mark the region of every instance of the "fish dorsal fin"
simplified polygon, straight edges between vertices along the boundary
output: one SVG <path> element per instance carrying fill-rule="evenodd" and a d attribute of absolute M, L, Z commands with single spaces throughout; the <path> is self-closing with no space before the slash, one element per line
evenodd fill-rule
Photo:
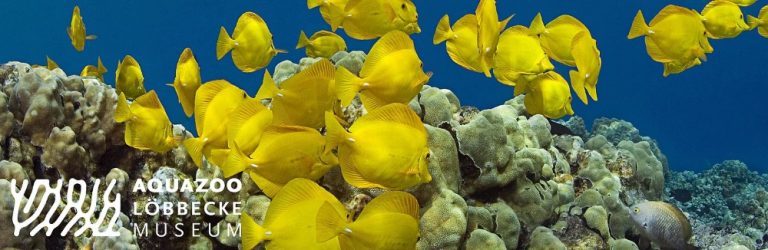
<path fill-rule="evenodd" d="M 366 58 L 360 74 L 361 77 L 365 77 L 387 56 L 400 50 L 414 49 L 414 43 L 407 34 L 398 30 L 391 31 L 379 39 L 372 47 L 369 54 Z"/>
<path fill-rule="evenodd" d="M 516 15 L 514 14 L 511 15 L 505 19 L 503 20 L 499 23 L 500 25 L 499 30 L 504 30 L 504 29 L 512 18 Z"/>
<path fill-rule="evenodd" d="M 400 123 L 419 130 L 425 130 L 424 125 L 416 113 L 407 105 L 400 103 L 393 103 L 381 107 L 372 111 L 358 119 L 358 121 L 354 124 L 364 124 L 369 122 L 382 121 Z"/>
<path fill-rule="evenodd" d="M 267 216 L 264 222 L 265 225 L 271 225 L 275 220 L 279 220 L 281 216 L 292 216 L 292 214 L 285 214 L 288 212 L 297 204 L 302 202 L 316 200 L 323 200 L 329 202 L 336 200 L 336 198 L 316 183 L 308 179 L 301 178 L 297 178 L 286 183 L 274 197 L 267 211 Z"/>
<path fill-rule="evenodd" d="M 758 18 L 763 19 L 764 19 L 768 18 L 768 5 L 762 7 L 759 12 L 758 17 Z M 766 20 L 763 22 L 767 21 L 768 21 L 768 20 Z"/>
<path fill-rule="evenodd" d="M 163 109 L 163 107 L 158 97 L 158 96 L 154 90 L 151 90 L 151 91 L 147 93 L 142 95 L 135 99 L 134 104 L 138 104 L 139 106 L 151 109 Z"/>
<path fill-rule="evenodd" d="M 248 28 L 247 22 L 253 22 L 257 23 L 260 27 L 262 27 L 266 26 L 266 22 L 257 14 L 249 11 L 250 12 L 246 12 L 240 16 L 238 20 L 234 30 L 232 34 L 232 38 L 235 39 L 235 36 L 238 36 L 247 26 Z"/>
<path fill-rule="evenodd" d="M 713 0 L 715 1 L 711 1 L 702 9 L 701 14 L 704 15 L 713 9 L 717 7 L 724 6 L 729 6 L 729 5 L 739 8 L 735 3 L 729 1 L 719 0 Z"/>
<path fill-rule="evenodd" d="M 273 125 L 265 129 L 263 136 L 264 140 L 270 140 L 282 135 L 290 133 L 301 133 L 320 134 L 317 130 L 310 128 L 301 126 L 289 125 Z"/>
<path fill-rule="evenodd" d="M 582 28 L 584 30 L 588 30 L 588 28 L 580 21 L 574 17 L 570 15 L 561 15 L 556 18 L 547 24 L 547 26 L 553 26 L 551 27 L 562 25 L 570 25 Z"/>
<path fill-rule="evenodd" d="M 130 55 L 126 55 L 122 63 L 129 66 L 135 66 L 139 65 L 136 59 Z"/>
<path fill-rule="evenodd" d="M 410 216 L 417 220 L 419 219 L 419 206 L 418 202 L 414 196 L 408 193 L 400 191 L 391 191 L 382 194 L 371 201 L 367 204 L 362 212 L 359 216 L 359 218 L 363 218 L 372 214 L 381 213 L 402 213 Z"/>
<path fill-rule="evenodd" d="M 272 98 L 279 92 L 279 88 L 277 86 L 268 70 L 265 70 L 262 80 L 262 84 L 254 97 L 254 99 L 260 100 Z"/>
<path fill-rule="evenodd" d="M 537 13 L 537 14 L 530 24 L 530 31 L 534 34 L 536 35 L 544 33 L 546 29 L 541 13 Z"/>
<path fill-rule="evenodd" d="M 206 83 L 200 86 L 196 92 L 195 103 L 195 123 L 199 136 L 204 130 L 204 122 L 208 106 L 218 93 L 227 88 L 233 87 L 235 86 L 225 80 L 215 80 Z"/>
<path fill-rule="evenodd" d="M 657 23 L 667 18 L 672 15 L 680 14 L 698 16 L 698 14 L 691 10 L 680 6 L 670 4 L 670 5 L 665 6 L 651 21 L 649 25 L 651 27 L 652 27 Z"/>
<path fill-rule="evenodd" d="M 333 64 L 327 59 L 324 58 L 281 83 L 282 89 L 286 91 L 308 91 L 308 89 L 313 87 L 328 88 L 327 82 L 328 83 L 335 78 L 335 72 L 336 70 Z M 319 84 L 324 83 L 326 84 Z"/>
<path fill-rule="evenodd" d="M 231 147 L 244 124 L 250 120 L 253 117 L 262 112 L 272 112 L 262 104 L 260 100 L 253 98 L 249 98 L 240 104 L 240 105 L 233 113 L 233 115 L 229 121 L 227 130 L 228 136 L 228 144 Z"/>

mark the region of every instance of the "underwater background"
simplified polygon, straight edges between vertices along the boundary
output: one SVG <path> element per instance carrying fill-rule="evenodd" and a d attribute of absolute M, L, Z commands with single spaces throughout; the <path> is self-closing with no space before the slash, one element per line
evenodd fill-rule
<path fill-rule="evenodd" d="M 668 4 L 676 4 L 700 10 L 707 1 L 581 1 L 543 0 L 539 1 L 498 1 L 497 6 L 500 18 L 515 14 L 510 25 L 529 25 L 536 13 L 541 12 L 546 21 L 564 13 L 573 15 L 588 26 L 602 53 L 603 67 L 598 87 L 599 101 L 584 105 L 578 101 L 573 101 L 575 113 L 589 123 L 598 117 L 618 117 L 631 122 L 645 135 L 654 138 L 668 158 L 670 169 L 700 171 L 724 160 L 735 159 L 745 162 L 753 171 L 766 172 L 768 157 L 768 114 L 765 110 L 765 95 L 768 91 L 768 71 L 764 63 L 768 56 L 768 40 L 753 32 L 745 32 L 734 39 L 711 40 L 716 52 L 708 56 L 708 61 L 681 74 L 662 77 L 662 66 L 647 57 L 642 39 L 628 40 L 626 36 L 634 14 L 640 8 L 649 16 Z M 116 62 L 129 53 L 141 63 L 147 88 L 157 91 L 172 121 L 194 131 L 194 119 L 185 117 L 173 89 L 164 85 L 172 82 L 178 56 L 186 46 L 193 49 L 200 65 L 203 81 L 225 78 L 253 95 L 259 86 L 263 70 L 248 74 L 238 70 L 228 56 L 218 62 L 215 57 L 216 36 L 220 26 L 234 27 L 238 16 L 246 11 L 256 12 L 266 20 L 274 37 L 276 47 L 290 53 L 277 55 L 266 69 L 270 69 L 283 60 L 297 61 L 304 56 L 304 50 L 294 50 L 300 29 L 309 34 L 330 27 L 321 19 L 318 11 L 306 9 L 306 1 L 205 1 L 197 0 L 175 1 L 53 1 L 29 0 L 4 2 L 0 15 L 4 34 L 0 48 L 0 61 L 19 61 L 44 64 L 47 54 L 67 72 L 75 72 L 86 64 L 94 64 L 99 55 L 109 70 L 105 76 L 106 82 L 113 83 Z M 494 107 L 512 98 L 512 88 L 500 84 L 494 79 L 464 69 L 449 60 L 444 45 L 432 45 L 432 36 L 438 20 L 445 14 L 450 15 L 452 21 L 474 10 L 477 1 L 456 0 L 438 1 L 416 0 L 422 33 L 412 35 L 418 52 L 424 63 L 425 70 L 435 72 L 428 85 L 452 90 L 464 104 L 484 109 Z M 75 4 L 81 7 L 88 34 L 97 34 L 98 40 L 88 42 L 86 51 L 79 53 L 73 49 L 65 31 Z M 375 40 L 361 41 L 350 39 L 340 31 L 350 50 L 368 50 Z M 743 9 L 743 13 L 755 15 L 763 4 L 759 2 Z M 556 70 L 564 70 L 565 66 L 556 64 Z"/>

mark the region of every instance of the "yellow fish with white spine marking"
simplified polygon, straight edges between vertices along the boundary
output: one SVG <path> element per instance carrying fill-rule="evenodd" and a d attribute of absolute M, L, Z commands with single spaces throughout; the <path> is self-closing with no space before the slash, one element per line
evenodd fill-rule
<path fill-rule="evenodd" d="M 126 55 L 122 61 L 118 61 L 118 64 L 115 75 L 115 80 L 116 88 L 118 93 L 124 93 L 128 99 L 134 99 L 146 93 L 144 86 L 144 77 L 139 64 L 132 56 Z"/>
<path fill-rule="evenodd" d="M 526 92 L 524 100 L 526 111 L 530 114 L 540 114 L 548 118 L 557 119 L 567 115 L 573 115 L 574 112 L 571 106 L 571 96 L 569 86 L 565 79 L 560 75 L 552 70 L 546 73 L 539 75 L 534 79 L 530 81 L 521 81 L 526 86 L 516 86 L 516 93 L 518 87 L 524 88 Z"/>
<path fill-rule="evenodd" d="M 446 42 L 446 49 L 449 56 L 456 64 L 471 71 L 481 73 L 482 71 L 480 59 L 481 55 L 478 46 L 478 26 L 476 16 L 472 14 L 467 14 L 461 18 L 451 27 L 448 15 L 443 16 L 439 22 L 433 38 L 433 44 L 437 45 L 438 43 Z"/>
<path fill-rule="evenodd" d="M 73 11 L 71 20 L 70 25 L 67 29 L 67 33 L 70 39 L 73 46 L 78 52 L 82 52 L 85 47 L 85 40 L 95 40 L 97 37 L 94 35 L 86 35 L 86 29 L 78 6 L 75 6 Z"/>
<path fill-rule="evenodd" d="M 115 121 L 121 123 L 126 123 L 124 138 L 126 145 L 141 150 L 150 150 L 155 152 L 164 153 L 176 147 L 179 139 L 173 136 L 173 127 L 155 91 L 151 91 L 139 97 L 132 104 L 128 104 L 125 94 L 120 93 L 115 113 Z"/>
<path fill-rule="evenodd" d="M 339 212 L 340 201 L 326 201 L 319 209 L 316 215 L 317 227 L 317 241 L 332 240 L 338 238 L 342 250 L 363 249 L 395 250 L 410 249 L 416 249 L 416 243 L 420 236 L 419 225 L 419 204 L 414 196 L 405 192 L 391 191 L 382 194 L 369 202 L 354 221 L 350 221 L 351 214 L 345 211 Z"/>
<path fill-rule="evenodd" d="M 253 219 L 244 212 L 241 216 L 243 249 L 252 249 L 262 242 L 267 241 L 264 245 L 265 249 L 320 249 L 335 250 L 340 249 L 338 238 L 334 237 L 321 241 L 317 240 L 317 218 L 320 207 L 329 202 L 331 207 L 330 211 L 336 214 L 342 214 L 347 213 L 345 206 L 340 202 L 333 195 L 313 181 L 299 178 L 291 180 L 276 194 L 267 209 L 262 225 L 258 225 Z"/>
<path fill-rule="evenodd" d="M 191 117 L 194 112 L 195 97 L 196 93 L 202 82 L 199 65 L 191 49 L 189 48 L 185 48 L 179 58 L 176 67 L 176 74 L 173 83 L 168 85 L 174 88 L 180 103 L 186 116 Z"/>
<path fill-rule="evenodd" d="M 750 15 L 748 16 L 749 24 L 750 29 L 758 28 L 758 33 L 762 36 L 768 38 L 768 5 L 767 5 L 763 7 L 762 7 L 758 15 L 758 17 L 755 17 Z"/>
<path fill-rule="evenodd" d="M 499 22 L 495 0 L 480 0 L 476 8 L 475 15 L 477 19 L 478 27 L 478 32 L 477 43 L 481 59 L 480 61 L 481 69 L 487 77 L 491 77 L 490 69 L 493 68 L 494 56 L 496 51 L 500 33 L 506 26 L 512 16 Z"/>
<path fill-rule="evenodd" d="M 738 5 L 732 2 L 724 0 L 714 0 L 707 4 L 701 13 L 704 19 L 703 22 L 707 31 L 707 35 L 711 38 L 715 39 L 730 38 L 736 37 L 742 32 L 750 28 L 744 20 L 744 17 L 742 12 Z"/>
<path fill-rule="evenodd" d="M 247 73 L 253 72 L 266 66 L 277 53 L 284 53 L 284 51 L 275 48 L 273 42 L 273 36 L 264 20 L 258 15 L 252 12 L 246 12 L 240 16 L 231 37 L 230 37 L 223 25 L 220 29 L 216 49 L 217 60 L 221 60 L 228 52 L 232 51 L 232 59 L 236 67 L 240 70 Z"/>
<path fill-rule="evenodd" d="M 317 129 L 324 127 L 324 118 L 323 113 L 332 108 L 336 99 L 335 94 L 334 79 L 336 70 L 333 64 L 327 59 L 322 59 L 282 82 L 278 88 L 271 77 L 267 77 L 269 72 L 265 72 L 264 80 L 255 98 L 259 99 L 272 98 L 271 108 L 274 114 L 274 123 L 281 125 L 295 125 L 308 127 Z"/>
<path fill-rule="evenodd" d="M 587 92 L 593 101 L 598 101 L 596 85 L 600 74 L 602 64 L 599 50 L 597 48 L 596 41 L 586 32 L 581 32 L 575 36 L 572 46 L 572 53 L 577 69 L 569 71 L 572 88 L 579 98 L 584 104 L 588 104 Z"/>
<path fill-rule="evenodd" d="M 392 31 L 377 41 L 371 49 L 361 69 L 360 78 L 341 66 L 335 73 L 337 94 L 342 106 L 348 106 L 358 92 L 361 92 L 362 103 L 369 111 L 390 103 L 408 103 L 421 91 L 422 87 L 431 77 L 431 73 L 424 73 L 423 64 L 416 52 L 413 42 L 408 35 L 400 31 Z"/>
<path fill-rule="evenodd" d="M 331 8 L 336 8 L 339 10 L 343 11 L 346 5 L 349 0 L 307 0 L 308 9 L 319 8 L 322 17 L 326 23 L 331 24 Z"/>
<path fill-rule="evenodd" d="M 646 50 L 651 58 L 655 61 L 666 64 L 671 63 L 671 67 L 665 67 L 664 75 L 666 76 L 671 73 L 677 73 L 666 69 L 686 69 L 694 66 L 697 58 L 701 61 L 706 61 L 706 53 L 710 53 L 714 50 L 709 43 L 706 30 L 700 16 L 696 11 L 678 6 L 672 5 L 667 5 L 651 21 L 650 25 L 646 25 L 645 20 L 641 11 L 638 12 L 634 19 L 628 35 L 629 40 L 645 35 Z"/>
<path fill-rule="evenodd" d="M 225 177 L 230 177 L 240 172 L 247 171 L 252 179 L 267 196 L 274 197 L 283 186 L 293 179 L 302 178 L 317 180 L 338 163 L 337 159 L 330 151 L 324 152 L 326 140 L 316 129 L 298 126 L 271 126 L 264 131 L 258 146 L 250 155 L 246 155 L 235 142 L 225 163 L 221 168 Z"/>
<path fill-rule="evenodd" d="M 228 148 L 228 125 L 234 110 L 243 102 L 249 98 L 246 92 L 225 80 L 216 80 L 203 84 L 197 91 L 195 101 L 195 124 L 197 131 L 198 138 L 193 138 L 187 139 L 182 143 L 196 165 L 201 168 L 203 156 L 211 158 L 211 151 L 215 149 L 224 149 Z"/>
<path fill-rule="evenodd" d="M 494 59 L 494 74 L 497 80 L 502 83 L 511 86 L 515 86 L 517 81 L 521 78 L 531 77 L 555 69 L 550 61 L 541 45 L 538 37 L 530 32 L 528 28 L 519 25 L 507 29 L 501 34 Z"/>
<path fill-rule="evenodd" d="M 588 29 L 584 24 L 574 17 L 569 15 L 563 15 L 559 16 L 545 25 L 539 12 L 532 22 L 530 28 L 533 33 L 539 35 L 543 47 L 549 57 L 563 64 L 570 66 L 576 66 L 572 53 L 572 44 L 575 36 L 581 32 L 586 32 L 591 37 Z"/>
<path fill-rule="evenodd" d="M 337 27 L 342 27 L 349 36 L 355 39 L 362 40 L 368 40 L 380 37 L 392 31 L 397 30 L 410 34 L 416 33 L 420 33 L 421 30 L 418 24 L 418 15 L 415 4 L 410 0 L 349 0 L 343 9 L 333 5 L 330 6 L 330 15 L 332 31 L 336 31 Z"/>
<path fill-rule="evenodd" d="M 345 42 L 342 37 L 332 32 L 322 30 L 314 33 L 309 39 L 303 31 L 301 31 L 299 40 L 296 49 L 302 48 L 306 47 L 305 52 L 308 57 L 318 57 L 329 58 L 339 51 L 346 51 L 347 47 Z"/>
<path fill-rule="evenodd" d="M 104 73 L 108 72 L 106 68 L 103 64 L 99 56 L 97 59 L 97 66 L 90 65 L 86 65 L 80 73 L 81 77 L 95 77 L 99 79 L 100 81 L 104 82 L 103 75 Z"/>
<path fill-rule="evenodd" d="M 382 188 L 396 190 L 402 190 L 423 183 L 429 183 L 432 178 L 427 168 L 429 151 L 427 144 L 427 136 L 425 127 L 419 118 L 407 105 L 399 103 L 393 103 L 374 110 L 358 119 L 350 128 L 348 133 L 330 112 L 326 112 L 326 125 L 328 141 L 327 152 L 338 146 L 338 153 L 344 179 L 353 186 L 360 188 Z"/>

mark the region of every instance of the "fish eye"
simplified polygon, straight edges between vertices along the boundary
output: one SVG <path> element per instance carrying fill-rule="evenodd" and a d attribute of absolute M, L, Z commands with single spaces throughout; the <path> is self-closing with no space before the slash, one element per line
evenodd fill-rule
<path fill-rule="evenodd" d="M 640 209 L 639 208 L 635 208 L 634 211 L 635 213 L 639 213 L 640 211 Z"/>
<path fill-rule="evenodd" d="M 247 94 L 245 93 L 244 92 L 242 96 L 244 96 L 241 98 L 245 98 L 243 99 L 247 98 Z"/>
<path fill-rule="evenodd" d="M 406 8 L 406 4 L 404 3 L 401 5 L 401 9 L 405 10 Z"/>

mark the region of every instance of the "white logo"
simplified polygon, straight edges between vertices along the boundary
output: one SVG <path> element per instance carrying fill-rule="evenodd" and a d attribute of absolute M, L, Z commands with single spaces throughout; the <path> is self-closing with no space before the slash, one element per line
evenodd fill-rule
<path fill-rule="evenodd" d="M 51 236 L 53 232 L 66 218 L 70 211 L 74 211 L 74 215 L 68 222 L 61 232 L 61 236 L 65 236 L 78 222 L 82 226 L 73 234 L 78 237 L 90 228 L 93 236 L 120 236 L 119 232 L 113 230 L 120 213 L 120 194 L 115 194 L 115 199 L 111 200 L 109 198 L 116 181 L 112 181 L 105 189 L 102 200 L 102 208 L 97 203 L 101 181 L 96 179 L 91 192 L 90 206 L 87 211 L 82 210 L 86 200 L 87 186 L 86 181 L 69 179 L 66 200 L 66 205 L 56 219 L 53 218 L 62 201 L 61 193 L 64 182 L 59 178 L 55 187 L 50 187 L 50 180 L 35 180 L 29 200 L 23 208 L 21 202 L 29 184 L 29 180 L 24 180 L 20 189 L 15 192 L 13 187 L 11 192 L 15 202 L 13 213 L 14 235 L 19 236 L 21 230 L 35 221 L 44 212 L 45 206 L 52 197 L 53 203 L 44 220 L 30 231 L 30 235 L 34 235 L 45 228 L 45 236 Z M 25 220 L 21 222 L 19 216 L 21 211 L 26 214 L 30 212 L 38 195 L 40 195 L 40 202 L 33 213 Z M 107 227 L 100 227 L 106 220 L 110 209 L 114 209 Z M 92 217 L 97 210 L 101 210 L 97 220 L 92 222 Z M 79 187 L 79 198 L 75 198 L 76 187 Z M 11 185 L 16 187 L 16 180 L 11 180 Z M 39 192 L 41 188 L 45 188 L 44 192 Z"/>

